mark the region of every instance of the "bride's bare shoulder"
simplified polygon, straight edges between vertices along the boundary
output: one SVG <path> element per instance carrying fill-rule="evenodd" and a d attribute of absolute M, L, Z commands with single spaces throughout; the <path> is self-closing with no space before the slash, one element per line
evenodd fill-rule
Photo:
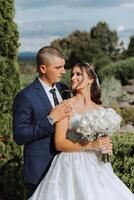
<path fill-rule="evenodd" d="M 65 101 L 72 104 L 76 102 L 75 97 L 72 97 L 66 100 Z"/>
<path fill-rule="evenodd" d="M 70 105 L 72 109 L 73 114 L 75 112 L 76 98 L 74 97 L 72 97 L 66 100 Z"/>
<path fill-rule="evenodd" d="M 100 105 L 93 102 L 92 103 L 92 107 L 95 109 L 104 108 L 102 104 Z"/>

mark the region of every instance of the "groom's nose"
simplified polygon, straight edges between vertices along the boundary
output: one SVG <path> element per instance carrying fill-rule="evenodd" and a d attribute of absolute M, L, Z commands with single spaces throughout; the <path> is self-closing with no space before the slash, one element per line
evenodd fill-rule
<path fill-rule="evenodd" d="M 65 68 L 63 66 L 61 69 L 61 73 L 64 74 L 66 73 Z"/>

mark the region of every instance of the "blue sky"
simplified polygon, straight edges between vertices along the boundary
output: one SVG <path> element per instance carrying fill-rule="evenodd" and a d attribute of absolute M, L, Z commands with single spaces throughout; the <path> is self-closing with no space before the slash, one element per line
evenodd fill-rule
<path fill-rule="evenodd" d="M 124 41 L 126 47 L 127 46 L 130 36 L 134 34 L 134 0 L 16 0 L 16 12 L 15 21 L 17 22 L 20 35 L 20 41 L 21 45 L 19 51 L 38 51 L 42 46 L 49 45 L 54 39 L 66 37 L 71 33 L 76 30 L 87 31 L 89 32 L 91 28 L 101 21 L 106 22 L 109 26 L 111 30 L 117 30 L 118 34 L 120 40 Z"/>

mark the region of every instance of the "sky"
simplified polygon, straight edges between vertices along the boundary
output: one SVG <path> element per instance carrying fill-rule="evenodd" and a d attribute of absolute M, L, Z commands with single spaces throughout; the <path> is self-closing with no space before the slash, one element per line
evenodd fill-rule
<path fill-rule="evenodd" d="M 127 47 L 131 35 L 134 35 L 134 0 L 15 0 L 15 7 L 16 11 L 15 18 L 16 23 L 17 23 L 20 36 L 20 41 L 21 45 L 19 49 L 19 52 L 29 51 L 33 52 L 37 52 L 41 47 L 48 45 L 55 39 L 67 37 L 71 33 L 76 30 L 85 31 L 89 32 L 92 27 L 97 25 L 98 22 L 106 22 L 111 30 L 116 30 L 119 37 L 119 41 L 123 41 L 126 47 Z"/>

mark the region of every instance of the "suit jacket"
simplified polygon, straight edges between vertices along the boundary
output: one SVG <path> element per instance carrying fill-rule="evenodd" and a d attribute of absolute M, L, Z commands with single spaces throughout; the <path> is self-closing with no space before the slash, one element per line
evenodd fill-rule
<path fill-rule="evenodd" d="M 54 126 L 51 125 L 48 120 L 47 117 L 52 108 L 51 104 L 41 84 L 36 77 L 35 81 L 18 93 L 15 98 L 13 105 L 13 135 L 14 139 L 18 145 L 24 145 L 24 178 L 25 182 L 33 184 L 38 184 L 47 171 L 49 167 L 52 160 L 57 153 L 54 147 Z M 70 97 L 69 93 L 63 90 L 67 90 L 68 88 L 67 86 L 61 83 L 57 83 L 57 87 L 63 99 L 66 99 Z"/>

